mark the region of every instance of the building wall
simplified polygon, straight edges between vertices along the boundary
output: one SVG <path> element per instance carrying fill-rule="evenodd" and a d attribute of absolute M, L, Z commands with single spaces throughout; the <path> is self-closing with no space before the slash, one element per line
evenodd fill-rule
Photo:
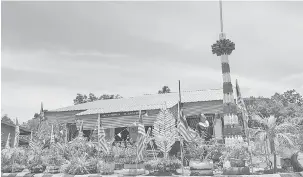
<path fill-rule="evenodd" d="M 80 111 L 76 111 L 54 112 L 46 112 L 45 117 L 50 121 L 57 121 L 65 123 L 74 123 L 78 120 L 83 120 L 83 126 L 84 130 L 93 130 L 97 128 L 97 124 L 98 114 L 85 115 L 81 116 L 77 116 L 75 115 L 85 110 Z M 220 101 L 197 102 L 187 103 L 183 103 L 183 108 L 185 108 L 184 112 L 185 116 L 197 115 L 201 113 L 207 114 L 222 113 L 223 109 L 222 104 L 223 104 L 222 100 Z M 102 126 L 107 129 L 108 128 L 126 127 L 130 125 L 138 120 L 138 115 L 132 115 L 128 116 L 106 117 L 101 117 Z M 148 110 L 147 113 L 148 116 L 144 116 L 143 119 L 144 125 L 149 126 L 153 125 L 160 110 L 159 109 L 155 110 Z M 175 105 L 170 110 L 177 119 L 178 113 L 178 105 Z"/>
<path fill-rule="evenodd" d="M 15 131 L 15 127 L 10 126 L 5 124 L 1 124 L 1 146 L 2 148 L 5 147 L 9 132 L 10 134 L 10 146 L 11 148 L 14 144 Z"/>

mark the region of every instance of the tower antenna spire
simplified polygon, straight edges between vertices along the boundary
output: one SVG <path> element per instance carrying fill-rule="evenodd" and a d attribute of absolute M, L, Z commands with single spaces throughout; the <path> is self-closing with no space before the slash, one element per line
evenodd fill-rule
<path fill-rule="evenodd" d="M 221 33 L 223 33 L 223 19 L 222 6 L 222 0 L 219 0 L 220 12 L 220 21 Z"/>

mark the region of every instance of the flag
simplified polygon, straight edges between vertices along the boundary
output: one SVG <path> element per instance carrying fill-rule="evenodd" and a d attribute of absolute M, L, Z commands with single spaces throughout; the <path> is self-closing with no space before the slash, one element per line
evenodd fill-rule
<path fill-rule="evenodd" d="M 183 138 L 184 140 L 188 142 L 192 141 L 194 137 L 193 138 L 194 131 L 189 127 L 185 117 L 183 114 L 183 110 L 181 110 L 180 105 L 181 105 L 179 101 L 178 105 L 179 107 L 179 122 L 177 127 L 180 134 Z"/>
<path fill-rule="evenodd" d="M 8 135 L 7 141 L 5 147 L 5 149 L 9 149 L 10 147 L 10 132 Z"/>
<path fill-rule="evenodd" d="M 105 139 L 105 135 L 106 137 L 104 129 L 101 124 L 101 118 L 99 113 L 98 115 L 98 143 L 100 147 L 103 152 L 109 153 L 109 150 L 108 145 Z"/>
<path fill-rule="evenodd" d="M 51 133 L 50 144 L 56 143 L 55 142 L 54 132 L 52 131 L 54 131 L 53 128 L 53 124 L 52 126 Z"/>
<path fill-rule="evenodd" d="M 143 121 L 143 117 L 141 113 L 141 109 L 139 112 L 139 117 L 138 130 L 138 134 L 137 151 L 137 162 L 143 161 L 143 151 L 145 147 L 145 143 L 146 135 L 144 126 Z"/>
<path fill-rule="evenodd" d="M 245 104 L 243 99 L 241 95 L 240 88 L 238 84 L 238 82 L 236 79 L 236 88 L 237 100 L 237 104 L 240 109 L 241 109 L 243 118 L 245 133 L 247 137 L 248 135 L 248 112 L 247 112 Z"/>
<path fill-rule="evenodd" d="M 19 139 L 20 131 L 18 121 L 16 117 L 16 124 L 15 131 L 15 135 L 14 146 L 15 148 L 19 146 Z"/>
<path fill-rule="evenodd" d="M 79 136 L 78 134 L 79 137 L 83 137 L 83 121 L 82 119 L 79 131 Z"/>
<path fill-rule="evenodd" d="M 33 142 L 32 131 L 31 132 L 31 136 L 29 144 L 29 147 L 32 149 L 36 148 L 35 147 L 35 143 Z"/>

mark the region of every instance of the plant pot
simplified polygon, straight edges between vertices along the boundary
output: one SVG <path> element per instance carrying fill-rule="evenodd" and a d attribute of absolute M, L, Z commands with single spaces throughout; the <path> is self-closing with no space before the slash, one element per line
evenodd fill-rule
<path fill-rule="evenodd" d="M 60 172 L 60 167 L 58 166 L 47 166 L 45 171 L 46 173 L 55 174 Z"/>
<path fill-rule="evenodd" d="M 140 163 L 142 164 L 124 164 L 124 169 L 144 169 L 144 164 Z"/>
<path fill-rule="evenodd" d="M 212 170 L 213 168 L 213 163 L 209 161 L 205 161 L 201 162 L 200 160 L 190 160 L 189 165 L 191 170 Z"/>
<path fill-rule="evenodd" d="M 231 167 L 245 167 L 245 160 L 239 159 L 231 159 L 229 160 L 230 162 Z"/>
<path fill-rule="evenodd" d="M 191 170 L 190 176 L 213 176 L 214 174 L 212 170 Z"/>
<path fill-rule="evenodd" d="M 43 173 L 45 171 L 46 167 L 47 166 L 40 165 L 36 165 L 34 166 L 29 169 L 31 173 Z"/>
<path fill-rule="evenodd" d="M 120 170 L 124 168 L 124 164 L 122 163 L 115 163 L 115 170 Z"/>
<path fill-rule="evenodd" d="M 248 175 L 250 174 L 250 170 L 249 167 L 230 167 L 232 168 L 224 169 L 223 171 L 223 175 Z"/>
<path fill-rule="evenodd" d="M 123 176 L 134 176 L 141 175 L 145 174 L 145 169 L 124 169 L 123 172 Z"/>

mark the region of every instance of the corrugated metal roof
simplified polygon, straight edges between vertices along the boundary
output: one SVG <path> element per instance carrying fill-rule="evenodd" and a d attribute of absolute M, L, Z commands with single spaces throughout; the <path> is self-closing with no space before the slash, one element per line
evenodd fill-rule
<path fill-rule="evenodd" d="M 167 108 L 171 108 L 178 103 L 179 97 L 178 93 L 166 93 L 168 94 L 163 94 L 145 95 L 136 97 L 116 99 L 104 100 L 100 100 L 92 102 L 61 108 L 53 110 L 50 110 L 50 112 L 56 112 L 71 111 L 82 110 L 85 111 L 77 114 L 78 115 L 82 115 L 102 113 L 120 112 L 124 112 L 140 110 L 150 110 L 163 108 L 164 104 L 166 103 Z M 187 91 L 182 92 L 181 99 L 182 103 L 193 102 L 205 101 L 222 100 L 223 96 L 222 89 L 213 89 L 209 90 Z"/>

